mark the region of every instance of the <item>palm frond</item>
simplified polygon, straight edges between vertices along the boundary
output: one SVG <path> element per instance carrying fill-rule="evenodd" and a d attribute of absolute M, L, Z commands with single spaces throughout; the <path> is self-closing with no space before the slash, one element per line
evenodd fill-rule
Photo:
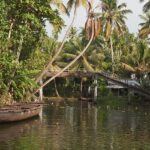
<path fill-rule="evenodd" d="M 67 14 L 69 16 L 70 15 L 68 9 L 66 7 L 63 3 L 58 3 L 57 6 L 59 10 L 65 14 Z"/>
<path fill-rule="evenodd" d="M 91 65 L 86 59 L 87 58 L 83 57 L 83 64 L 85 69 L 89 71 L 94 71 L 94 70 Z"/>
<path fill-rule="evenodd" d="M 118 5 L 118 9 L 126 8 L 127 6 L 127 4 L 125 3 L 121 3 L 123 4 Z"/>
<path fill-rule="evenodd" d="M 135 68 L 130 65 L 125 63 L 122 63 L 121 65 L 122 69 L 123 69 L 130 72 L 136 72 L 136 70 L 134 69 Z"/>
<path fill-rule="evenodd" d="M 139 33 L 139 37 L 144 38 L 146 38 L 150 33 L 150 28 L 145 27 L 141 28 L 141 29 Z"/>
<path fill-rule="evenodd" d="M 112 31 L 112 26 L 111 21 L 108 21 L 106 27 L 106 37 L 107 39 L 110 35 Z"/>
<path fill-rule="evenodd" d="M 150 0 L 143 6 L 143 12 L 147 13 L 150 9 Z"/>
<path fill-rule="evenodd" d="M 69 0 L 67 3 L 67 7 L 69 11 L 71 10 L 74 5 L 75 1 L 76 0 Z"/>

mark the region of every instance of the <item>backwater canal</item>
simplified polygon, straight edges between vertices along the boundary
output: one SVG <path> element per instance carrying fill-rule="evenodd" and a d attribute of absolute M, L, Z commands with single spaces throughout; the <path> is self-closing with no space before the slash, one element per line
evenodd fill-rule
<path fill-rule="evenodd" d="M 95 105 L 91 103 L 78 101 L 74 102 L 63 101 L 59 102 L 51 102 L 48 104 L 43 106 L 43 111 L 42 116 L 30 119 L 25 121 L 14 123 L 4 124 L 0 124 L 0 150 L 150 150 L 150 104 L 140 105 L 136 104 L 132 105 L 128 105 L 117 99 L 105 101 L 98 100 L 101 101 Z"/>

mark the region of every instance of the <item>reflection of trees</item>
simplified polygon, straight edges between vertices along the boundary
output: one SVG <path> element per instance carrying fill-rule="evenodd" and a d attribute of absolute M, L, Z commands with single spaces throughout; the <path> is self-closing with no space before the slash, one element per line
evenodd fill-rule
<path fill-rule="evenodd" d="M 143 112 L 133 111 L 133 107 L 130 111 L 130 109 L 126 111 L 121 111 L 113 110 L 109 112 L 107 120 L 107 129 L 109 132 L 110 147 L 112 147 L 112 149 L 116 149 L 122 142 L 122 149 L 138 148 L 142 148 L 143 145 L 147 142 L 149 138 L 148 137 L 150 134 L 148 131 L 149 127 L 148 126 L 144 126 L 145 118 Z M 144 138 L 145 142 L 143 142 L 143 144 L 140 144 L 140 141 L 143 141 Z M 113 142 L 113 146 L 112 144 Z"/>
<path fill-rule="evenodd" d="M 41 124 L 39 117 L 36 117 L 25 121 L 14 123 L 4 124 L 0 124 L 0 149 L 5 149 L 10 150 L 15 149 L 16 145 L 19 145 L 19 147 L 22 147 L 26 145 L 26 146 L 30 146 L 33 144 L 31 143 L 26 144 L 28 143 L 26 143 L 27 139 L 22 139 L 22 137 L 26 137 L 30 139 L 31 141 L 31 136 L 30 136 L 34 131 L 35 130 L 40 128 Z M 32 139 L 34 142 L 34 137 Z M 8 142 L 10 141 L 15 141 L 13 142 Z"/>
<path fill-rule="evenodd" d="M 73 105 L 69 105 L 62 108 L 61 106 L 53 111 L 54 114 L 50 117 L 52 118 L 50 123 L 52 126 L 48 132 L 51 133 L 47 142 L 51 142 L 51 148 L 56 149 L 62 149 L 60 148 L 68 149 L 66 148 L 75 149 L 87 149 L 91 150 L 92 149 L 116 149 L 119 147 L 124 150 L 135 148 L 142 148 L 144 144 L 148 143 L 150 132 L 148 132 L 149 126 L 148 122 L 144 126 L 143 122 L 149 117 L 147 116 L 143 117 L 143 112 L 133 111 L 133 108 L 126 111 L 117 110 L 113 110 L 109 109 L 105 106 L 98 107 L 94 106 L 89 103 L 85 102 L 80 102 L 80 104 Z M 59 122 L 58 126 L 55 125 L 58 120 Z M 144 141 L 141 145 L 140 143 L 144 138 Z"/>
<path fill-rule="evenodd" d="M 50 105 L 45 108 L 43 116 L 42 124 L 38 121 L 34 123 L 28 123 L 23 124 L 26 128 L 22 134 L 11 141 L 5 141 L 8 145 L 8 149 L 15 149 L 17 146 L 21 149 L 28 149 L 45 150 L 50 149 L 54 150 L 69 149 L 73 150 L 80 149 L 86 150 L 99 149 L 110 149 L 114 150 L 119 149 L 123 150 L 132 149 L 149 149 L 150 147 L 149 141 L 150 137 L 150 120 L 149 122 L 150 115 L 150 111 L 146 109 L 147 113 L 142 110 L 144 109 L 133 111 L 135 109 L 130 108 L 123 111 L 109 108 L 106 105 L 96 106 L 86 102 L 74 103 L 66 103 L 60 102 L 62 103 Z M 0 149 L 3 148 L 0 141 Z M 18 132 L 20 129 L 18 126 Z"/>

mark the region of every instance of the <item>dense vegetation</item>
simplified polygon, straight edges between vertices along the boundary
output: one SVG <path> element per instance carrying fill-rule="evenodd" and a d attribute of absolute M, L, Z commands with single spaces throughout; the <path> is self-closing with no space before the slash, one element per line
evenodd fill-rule
<path fill-rule="evenodd" d="M 150 49 L 149 45 L 150 21 L 149 0 L 145 1 L 143 9 L 144 15 L 140 17 L 144 20 L 140 25 L 138 36 L 130 33 L 126 24 L 127 14 L 133 12 L 127 8 L 125 3 L 118 5 L 117 0 L 101 0 L 102 6 L 96 11 L 100 11 L 95 13 L 91 3 L 88 3 L 84 0 L 68 0 L 66 8 L 61 1 L 43 0 L 35 1 L 37 0 L 2 0 L 0 4 L 0 104 L 8 104 L 17 101 L 30 101 L 25 97 L 38 88 L 38 82 L 45 77 L 45 73 L 49 70 L 54 71 L 60 71 L 60 73 L 66 69 L 77 71 L 77 70 L 98 71 L 105 71 L 122 76 L 126 78 L 130 77 L 131 73 L 135 73 L 139 78 L 143 80 L 143 77 L 150 72 Z M 78 5 L 82 5 L 88 8 L 88 16 L 85 29 L 79 30 L 72 26 L 77 10 Z M 64 27 L 65 23 L 60 16 L 60 12 L 66 13 L 67 16 L 72 9 L 74 9 L 74 16 L 72 21 L 62 42 L 57 41 L 58 34 Z M 50 23 L 54 33 L 52 37 L 46 36 L 45 26 L 46 20 Z M 74 83 L 74 80 L 67 80 L 65 84 Z M 48 81 L 51 82 L 55 77 Z M 48 82 L 44 84 L 44 86 L 49 83 Z"/>

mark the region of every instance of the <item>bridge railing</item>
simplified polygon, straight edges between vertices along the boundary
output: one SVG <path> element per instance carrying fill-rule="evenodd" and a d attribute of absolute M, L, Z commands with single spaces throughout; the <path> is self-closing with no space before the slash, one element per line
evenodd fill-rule
<path fill-rule="evenodd" d="M 114 80 L 116 80 L 123 83 L 128 84 L 126 85 L 131 86 L 140 87 L 141 86 L 140 83 L 135 80 L 129 79 L 123 79 L 118 76 L 117 75 L 106 72 L 101 72 L 101 74 L 105 76 Z"/>
<path fill-rule="evenodd" d="M 143 89 L 139 83 L 135 80 L 130 79 L 132 80 L 126 80 L 116 77 L 115 78 L 112 74 L 104 72 L 101 72 L 101 74 L 109 79 L 110 79 L 115 82 L 121 83 L 123 86 L 128 86 L 126 87 L 132 88 L 139 93 L 141 93 L 143 95 L 148 96 L 146 97 L 150 98 L 150 92 L 145 90 L 146 89 Z"/>
<path fill-rule="evenodd" d="M 123 79 L 116 75 L 109 72 L 103 72 L 105 71 L 97 72 L 90 72 L 83 69 L 81 69 L 74 71 L 69 69 L 63 72 L 77 73 L 76 72 L 90 73 L 93 73 L 98 74 L 102 76 L 106 79 L 106 78 L 112 82 L 114 81 L 114 84 L 116 81 L 116 85 L 118 82 L 118 84 L 122 84 L 121 85 L 126 87 L 135 89 L 135 90 L 144 94 L 144 93 L 148 95 L 149 95 L 150 98 L 150 93 L 141 87 L 141 86 L 136 80 L 128 79 Z M 56 73 L 61 70 L 49 70 L 51 72 Z"/>

